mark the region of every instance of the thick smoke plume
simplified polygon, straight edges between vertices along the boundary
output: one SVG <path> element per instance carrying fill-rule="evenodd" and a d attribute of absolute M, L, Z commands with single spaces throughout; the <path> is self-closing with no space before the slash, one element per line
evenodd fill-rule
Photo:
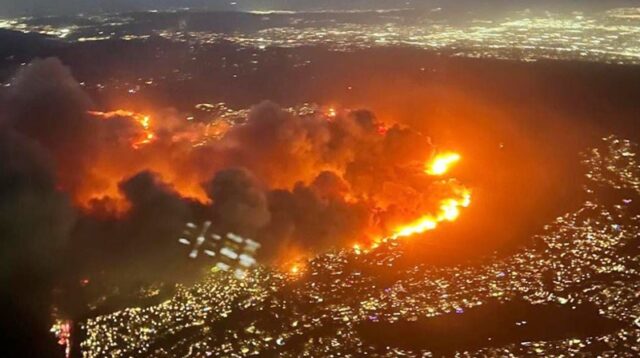
<path fill-rule="evenodd" d="M 439 198 L 446 196 L 453 186 L 449 183 L 440 185 L 423 173 L 423 166 L 434 150 L 427 137 L 410 129 L 398 126 L 386 128 L 368 111 L 352 111 L 329 116 L 321 114 L 300 116 L 267 101 L 253 107 L 244 124 L 230 128 L 220 139 L 209 139 L 204 136 L 206 124 L 186 122 L 176 113 L 156 113 L 145 115 L 124 111 L 100 112 L 65 67 L 57 59 L 35 60 L 16 74 L 6 98 L 5 122 L 11 129 L 42 147 L 51 160 L 47 164 L 54 170 L 55 187 L 67 194 L 84 217 L 74 235 L 74 245 L 92 248 L 110 246 L 99 240 L 131 242 L 141 251 L 152 235 L 155 245 L 161 240 L 173 240 L 186 220 L 213 220 L 215 229 L 221 232 L 233 231 L 264 241 L 265 253 L 276 254 L 285 246 L 295 245 L 307 251 L 365 237 L 384 235 L 393 227 L 435 209 Z M 120 228 L 115 231 L 102 228 L 105 221 Z M 145 195 L 158 201 L 146 206 Z M 102 225 L 88 225 L 89 220 L 100 221 Z M 122 227 L 139 226 L 136 230 Z"/>
<path fill-rule="evenodd" d="M 12 343 L 2 348 L 10 355 L 12 345 L 21 347 L 21 355 L 45 356 L 50 343 L 42 340 L 47 329 L 51 290 L 56 276 L 59 272 L 59 258 L 70 236 L 75 220 L 75 215 L 68 197 L 58 189 L 53 155 L 46 147 L 47 134 L 33 124 L 46 114 L 46 105 L 37 100 L 39 95 L 47 95 L 46 79 L 36 79 L 35 83 L 29 85 L 24 77 L 18 76 L 15 82 L 18 86 L 0 119 L 0 297 L 5 317 L 2 324 L 5 340 Z M 54 92 L 60 92 L 57 105 L 79 105 L 74 96 L 67 96 L 63 75 L 53 81 L 64 81 Z M 53 126 L 48 129 L 51 136 L 64 135 Z M 37 66 L 49 66 L 52 62 L 37 64 Z"/>
<path fill-rule="evenodd" d="M 186 222 L 212 220 L 214 230 L 221 234 L 233 232 L 262 242 L 261 261 L 288 260 L 292 252 L 310 253 L 323 248 L 339 246 L 388 234 L 392 228 L 437 209 L 438 201 L 457 188 L 455 183 L 438 181 L 424 174 L 424 164 L 435 152 L 427 137 L 408 128 L 383 126 L 372 113 L 364 110 L 332 114 L 298 115 L 267 101 L 253 107 L 243 124 L 228 128 L 221 136 L 214 139 L 207 136 L 207 124 L 184 121 L 175 110 L 146 114 L 97 108 L 63 63 L 56 59 L 44 59 L 22 67 L 3 94 L 0 119 L 0 259 L 3 299 L 14 311 L 25 332 L 35 331 L 29 326 L 46 327 L 30 318 L 46 318 L 53 286 L 77 287 L 77 282 L 89 283 L 88 277 L 101 277 L 103 282 L 115 281 L 120 287 L 158 280 L 177 280 L 194 269 L 176 241 Z M 76 316 L 84 315 L 81 307 L 68 295 L 65 310 Z"/>
<path fill-rule="evenodd" d="M 298 115 L 267 101 L 252 108 L 243 124 L 229 128 L 217 139 L 206 137 L 207 124 L 184 121 L 176 111 L 145 114 L 97 108 L 63 63 L 56 59 L 44 59 L 22 67 L 3 94 L 0 133 L 0 194 L 0 219 L 2 280 L 15 282 L 26 274 L 50 279 L 49 273 L 62 272 L 65 280 L 72 282 L 92 273 L 111 271 L 120 279 L 141 280 L 180 276 L 184 256 L 175 242 L 186 222 L 210 220 L 218 233 L 234 232 L 262 242 L 261 260 L 284 259 L 291 252 L 305 252 L 385 235 L 394 227 L 437 209 L 438 201 L 455 189 L 454 183 L 436 181 L 424 173 L 424 164 L 435 152 L 427 137 L 403 126 L 384 127 L 371 112 L 362 110 L 333 114 Z"/>

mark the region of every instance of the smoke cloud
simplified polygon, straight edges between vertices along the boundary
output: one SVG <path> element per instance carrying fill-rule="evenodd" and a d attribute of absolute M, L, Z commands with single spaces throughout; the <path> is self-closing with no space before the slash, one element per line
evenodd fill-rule
<path fill-rule="evenodd" d="M 255 177 L 249 171 L 241 169 L 231 169 L 219 172 L 208 185 L 208 194 L 213 201 L 212 210 L 212 216 L 219 230 L 253 236 L 272 219 L 269 209 L 266 194 Z"/>
<path fill-rule="evenodd" d="M 384 126 L 370 111 L 360 110 L 329 115 L 323 114 L 298 115 L 267 101 L 252 107 L 244 123 L 227 129 L 218 139 L 206 137 L 207 124 L 184 121 L 177 111 L 156 112 L 151 116 L 125 111 L 100 112 L 69 71 L 58 59 L 36 60 L 19 71 L 4 94 L 0 125 L 0 260 L 3 299 L 14 304 L 17 321 L 29 322 L 25 317 L 46 317 L 53 286 L 67 288 L 66 311 L 77 317 L 85 314 L 71 298 L 85 277 L 100 277 L 102 281 L 135 288 L 135 282 L 178 281 L 198 268 L 190 264 L 183 247 L 176 242 L 186 223 L 212 220 L 213 230 L 221 234 L 233 232 L 261 242 L 260 261 L 288 260 L 291 252 L 309 252 L 386 235 L 396 225 L 436 209 L 437 202 L 456 186 L 435 180 L 424 174 L 424 163 L 435 153 L 428 137 L 403 126 Z"/>
<path fill-rule="evenodd" d="M 15 131 L 4 123 L 0 123 L 0 301 L 4 310 L 1 330 L 5 335 L 5 341 L 10 342 L 3 347 L 4 352 L 10 355 L 13 347 L 20 347 L 20 354 L 35 356 L 47 356 L 50 342 L 45 339 L 50 311 L 51 293 L 60 265 L 59 258 L 69 237 L 75 219 L 74 210 L 65 194 L 56 189 L 55 180 L 47 152 L 36 142 Z"/>
<path fill-rule="evenodd" d="M 175 112 L 156 113 L 152 117 L 125 111 L 95 112 L 92 102 L 68 70 L 56 59 L 35 60 L 16 74 L 6 99 L 6 122 L 9 127 L 40 145 L 50 158 L 49 164 L 56 187 L 69 195 L 83 216 L 74 234 L 74 245 L 105 250 L 115 241 L 123 251 L 163 252 L 164 242 L 171 242 L 187 220 L 213 220 L 214 228 L 223 234 L 232 231 L 265 242 L 265 259 L 274 258 L 283 246 L 295 245 L 311 250 L 387 233 L 394 225 L 435 209 L 438 199 L 447 195 L 452 185 L 438 183 L 423 173 L 424 162 L 435 152 L 428 137 L 406 127 L 382 125 L 371 112 L 365 110 L 351 111 L 329 117 L 325 115 L 297 115 L 270 102 L 260 103 L 251 109 L 244 124 L 229 128 L 220 139 L 210 140 L 203 135 L 207 128 L 202 124 L 186 122 Z"/>

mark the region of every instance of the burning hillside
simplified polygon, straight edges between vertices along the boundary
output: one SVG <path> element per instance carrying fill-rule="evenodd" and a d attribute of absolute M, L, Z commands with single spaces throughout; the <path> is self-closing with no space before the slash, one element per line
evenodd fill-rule
<path fill-rule="evenodd" d="M 235 235 L 256 240 L 262 245 L 257 259 L 263 262 L 289 262 L 330 247 L 354 247 L 357 252 L 367 252 L 387 241 L 417 235 L 436 228 L 440 223 L 457 219 L 461 209 L 470 204 L 471 191 L 452 177 L 453 166 L 463 159 L 461 154 L 438 150 L 425 135 L 409 127 L 378 120 L 372 111 L 334 108 L 313 110 L 284 109 L 268 101 L 238 112 L 243 119 L 231 122 L 214 116 L 205 121 L 186 120 L 186 115 L 171 109 L 139 113 L 131 110 L 99 108 L 57 59 L 37 60 L 21 69 L 6 88 L 0 126 L 0 181 L 3 199 L 0 214 L 2 236 L 12 239 L 3 243 L 12 256 L 3 256 L 4 277 L 11 281 L 9 297 L 32 296 L 32 301 L 16 304 L 41 318 L 50 316 L 50 296 L 53 291 L 58 300 L 55 317 L 86 317 L 112 295 L 125 287 L 140 287 L 140 282 L 178 282 L 195 278 L 207 261 L 190 261 L 176 242 L 187 222 L 210 222 L 210 235 Z M 41 280 L 37 290 L 21 283 Z"/>
<path fill-rule="evenodd" d="M 26 66 L 15 78 L 8 98 L 12 102 L 10 123 L 16 131 L 37 141 L 52 156 L 58 189 L 69 194 L 85 216 L 124 218 L 137 211 L 135 197 L 140 192 L 129 184 L 143 172 L 154 178 L 148 183 L 179 201 L 201 207 L 204 216 L 212 219 L 216 231 L 238 233 L 259 239 L 274 248 L 271 255 L 298 249 L 303 251 L 333 245 L 344 245 L 355 240 L 375 244 L 382 237 L 403 237 L 418 234 L 435 228 L 439 222 L 456 220 L 461 208 L 469 205 L 470 191 L 449 176 L 449 169 L 462 158 L 458 153 L 437 151 L 427 136 L 402 125 L 380 123 L 372 112 L 364 110 L 330 110 L 304 113 L 283 109 L 269 101 L 253 106 L 242 124 L 231 126 L 214 137 L 208 131 L 221 118 L 212 118 L 207 122 L 188 121 L 174 111 L 143 114 L 127 110 L 99 111 L 66 70 L 56 60 L 45 60 Z"/>

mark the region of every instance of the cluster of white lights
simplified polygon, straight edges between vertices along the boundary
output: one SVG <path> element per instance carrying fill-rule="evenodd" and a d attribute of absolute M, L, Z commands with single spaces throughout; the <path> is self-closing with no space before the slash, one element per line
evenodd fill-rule
<path fill-rule="evenodd" d="M 257 264 L 255 257 L 257 251 L 261 246 L 259 243 L 251 239 L 245 238 L 233 233 L 228 233 L 222 236 L 211 231 L 212 225 L 212 221 L 206 221 L 200 226 L 191 222 L 187 223 L 183 235 L 178 240 L 180 244 L 191 246 L 189 257 L 194 260 L 199 256 L 200 252 L 216 260 L 215 268 L 225 271 L 234 270 L 234 274 L 239 278 L 244 277 L 246 270 Z"/>

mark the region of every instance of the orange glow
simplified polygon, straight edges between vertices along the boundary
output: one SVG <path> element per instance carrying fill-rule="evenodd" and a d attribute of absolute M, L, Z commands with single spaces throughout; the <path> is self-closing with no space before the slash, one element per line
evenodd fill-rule
<path fill-rule="evenodd" d="M 154 139 L 155 135 L 150 128 L 151 122 L 150 116 L 130 111 L 120 109 L 113 111 L 107 112 L 93 111 L 89 111 L 88 114 L 106 120 L 121 117 L 132 118 L 139 124 L 143 132 L 138 138 L 134 139 L 131 145 L 134 149 L 137 149 L 144 145 L 151 143 Z"/>
<path fill-rule="evenodd" d="M 101 150 L 96 152 L 92 158 L 87 179 L 70 189 L 75 202 L 79 207 L 90 211 L 96 209 L 115 214 L 123 214 L 131 207 L 120 190 L 120 183 L 144 170 L 148 170 L 156 174 L 183 198 L 191 198 L 206 204 L 210 200 L 200 185 L 204 180 L 203 175 L 186 173 L 180 161 L 190 154 L 195 142 L 201 143 L 206 132 L 202 126 L 190 124 L 190 127 L 170 128 L 176 139 L 172 137 L 168 141 L 160 142 L 154 131 L 169 128 L 170 119 L 163 118 L 164 122 L 155 122 L 150 115 L 121 109 L 106 112 L 96 111 L 87 112 L 91 120 L 106 121 L 117 120 L 127 124 L 119 127 L 124 129 L 116 141 L 104 144 Z M 157 141 L 164 145 L 150 146 Z M 191 134 L 203 133 L 200 137 Z"/>
<path fill-rule="evenodd" d="M 288 271 L 286 268 L 285 270 L 288 274 L 290 278 L 294 279 L 298 279 L 303 276 L 303 275 L 305 271 L 305 265 L 303 261 L 299 261 L 289 266 Z"/>
<path fill-rule="evenodd" d="M 395 239 L 419 234 L 436 229 L 439 223 L 446 221 L 453 222 L 460 216 L 460 208 L 469 206 L 471 201 L 471 192 L 467 189 L 463 189 L 459 194 L 459 196 L 454 198 L 448 198 L 441 201 L 438 212 L 434 215 L 427 215 L 408 225 L 397 228 L 391 237 Z"/>
<path fill-rule="evenodd" d="M 461 159 L 460 155 L 456 153 L 449 152 L 447 153 L 443 153 L 438 155 L 431 161 L 426 165 L 425 172 L 430 175 L 439 176 L 444 174 L 448 171 L 450 167 Z"/>
<path fill-rule="evenodd" d="M 401 225 L 392 230 L 390 235 L 375 238 L 365 245 L 358 242 L 353 244 L 351 248 L 354 254 L 359 255 L 370 252 L 389 240 L 395 240 L 425 233 L 436 229 L 441 222 L 453 222 L 457 220 L 461 213 L 461 208 L 469 207 L 471 203 L 471 190 L 458 184 L 451 184 L 450 188 L 451 192 L 450 196 L 440 200 L 437 209 L 434 213 L 426 214 L 418 219 L 407 224 Z M 437 156 L 430 162 L 426 166 L 429 172 L 443 174 L 447 172 L 451 166 L 462 159 L 460 155 L 456 153 L 449 152 Z M 301 270 L 299 263 L 288 266 L 288 273 L 295 278 L 298 278 Z M 449 181 L 446 182 L 448 186 Z"/>
<path fill-rule="evenodd" d="M 362 251 L 362 250 L 359 244 L 354 244 L 353 247 L 354 252 L 359 255 Z"/>
<path fill-rule="evenodd" d="M 436 229 L 439 223 L 446 221 L 453 222 L 460 216 L 460 208 L 468 207 L 471 202 L 471 190 L 464 188 L 460 188 L 454 192 L 455 197 L 446 198 L 441 201 L 437 213 L 426 215 L 415 221 L 407 225 L 401 226 L 394 230 L 390 238 L 395 239 L 420 234 Z M 451 152 L 447 152 L 436 156 L 431 162 L 426 165 L 426 172 L 431 175 L 443 175 L 449 170 L 451 166 L 461 160 L 461 155 Z"/>
<path fill-rule="evenodd" d="M 79 207 L 98 213 L 124 215 L 131 206 L 121 189 L 121 184 L 144 170 L 151 172 L 180 197 L 194 199 L 204 204 L 212 201 L 201 185 L 211 178 L 217 170 L 229 164 L 224 156 L 217 157 L 208 153 L 217 153 L 219 148 L 234 147 L 238 138 L 226 135 L 233 125 L 225 121 L 217 121 L 209 124 L 184 122 L 180 116 L 156 114 L 153 120 L 150 115 L 121 109 L 107 112 L 90 111 L 91 119 L 108 129 L 118 128 L 117 135 L 99 137 L 109 139 L 98 144 L 104 145 L 92 155 L 87 178 L 71 189 L 74 200 Z M 440 223 L 457 221 L 463 208 L 470 205 L 472 193 L 452 179 L 428 178 L 424 173 L 434 176 L 443 176 L 462 158 L 460 154 L 449 151 L 436 155 L 423 165 L 414 166 L 428 155 L 426 150 L 388 152 L 389 163 L 399 162 L 401 167 L 411 172 L 407 181 L 393 171 L 380 173 L 367 171 L 347 179 L 346 168 L 358 146 L 336 156 L 327 164 L 324 157 L 318 158 L 316 152 L 306 149 L 300 155 L 297 147 L 292 149 L 294 157 L 304 163 L 290 174 L 272 170 L 271 165 L 253 164 L 255 173 L 271 188 L 287 189 L 300 182 L 312 183 L 320 171 L 330 169 L 339 179 L 337 184 L 331 184 L 327 194 L 319 185 L 317 196 L 323 200 L 337 200 L 341 204 L 360 205 L 369 212 L 367 220 L 362 220 L 358 233 L 364 237 L 351 245 L 354 253 L 359 255 L 367 252 L 390 240 L 421 234 L 436 229 Z M 310 252 L 293 252 L 288 245 L 286 250 L 277 256 L 288 260 L 279 266 L 282 272 L 297 276 L 302 274 L 307 266 L 300 259 L 308 256 Z M 339 121 L 345 119 L 335 107 L 323 107 L 324 119 Z M 388 128 L 379 122 L 376 128 L 383 137 Z M 366 139 L 375 142 L 382 140 L 374 135 Z M 205 147 L 210 143 L 220 146 Z M 344 239 L 354 239 L 345 235 Z M 431 183 L 435 189 L 430 191 Z"/>
<path fill-rule="evenodd" d="M 337 110 L 333 107 L 329 107 L 326 113 L 327 116 L 331 118 L 335 118 L 337 115 Z"/>

